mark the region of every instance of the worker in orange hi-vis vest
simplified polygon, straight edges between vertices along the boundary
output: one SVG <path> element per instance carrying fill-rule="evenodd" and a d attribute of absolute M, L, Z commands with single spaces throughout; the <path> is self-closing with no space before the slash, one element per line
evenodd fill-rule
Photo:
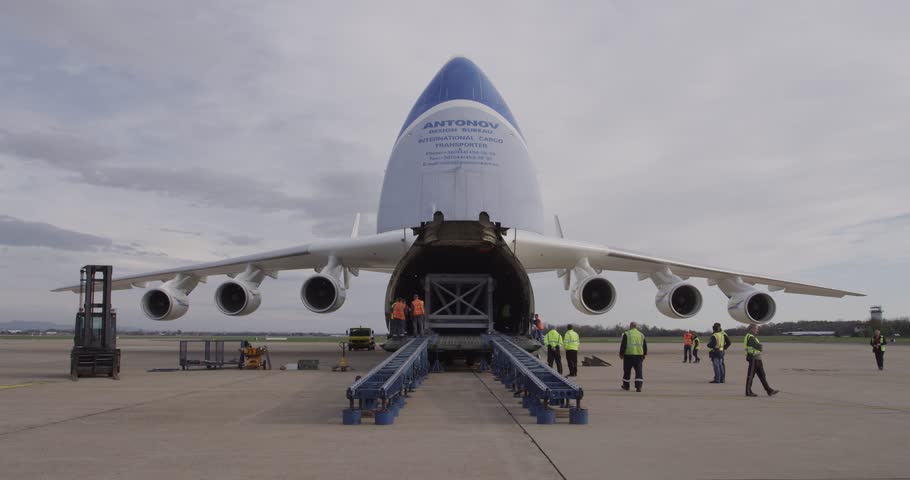
<path fill-rule="evenodd" d="M 543 332 L 544 328 L 544 325 L 539 315 L 535 313 L 532 323 L 532 333 L 534 338 L 542 345 L 544 344 L 544 336 Z"/>
<path fill-rule="evenodd" d="M 415 333 L 417 335 L 422 335 L 426 333 L 426 322 L 424 302 L 420 299 L 418 294 L 414 294 L 411 304 L 412 308 L 412 316 Z"/>
<path fill-rule="evenodd" d="M 391 333 L 395 337 L 403 337 L 406 333 L 406 305 L 404 300 L 402 297 L 398 297 L 392 307 Z"/>
<path fill-rule="evenodd" d="M 692 335 L 690 331 L 686 331 L 683 336 L 684 344 L 684 359 L 682 363 L 690 363 L 692 360 Z"/>

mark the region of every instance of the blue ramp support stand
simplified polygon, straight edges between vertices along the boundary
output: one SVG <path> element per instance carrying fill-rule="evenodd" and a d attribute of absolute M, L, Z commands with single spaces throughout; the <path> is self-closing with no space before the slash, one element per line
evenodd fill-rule
<path fill-rule="evenodd" d="M 431 370 L 428 355 L 428 347 L 434 336 L 418 336 L 410 339 L 392 354 L 366 374 L 356 380 L 347 390 L 347 397 L 349 401 L 349 408 L 343 411 L 343 424 L 359 424 L 359 416 L 349 412 L 376 408 L 375 423 L 379 425 L 388 425 L 393 423 L 398 411 L 406 405 L 405 397 L 419 385 Z"/>
<path fill-rule="evenodd" d="M 530 414 L 537 417 L 537 424 L 554 424 L 555 416 L 551 406 L 568 406 L 571 401 L 575 400 L 575 406 L 569 409 L 569 419 L 571 424 L 586 424 L 588 420 L 587 410 L 581 408 L 581 400 L 584 394 L 583 389 L 543 363 L 533 355 L 519 346 L 511 339 L 506 336 L 494 334 L 484 336 L 484 340 L 491 346 L 493 352 L 491 369 L 493 374 L 508 388 L 522 397 L 522 406 L 529 409 Z"/>

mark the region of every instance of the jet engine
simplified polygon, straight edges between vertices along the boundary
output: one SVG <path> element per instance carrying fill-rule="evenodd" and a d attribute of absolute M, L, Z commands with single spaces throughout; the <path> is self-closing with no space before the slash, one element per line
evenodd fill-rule
<path fill-rule="evenodd" d="M 671 318 L 688 318 L 697 314 L 702 306 L 702 296 L 698 289 L 692 285 L 681 281 L 673 284 L 666 285 L 659 289 L 655 298 L 655 302 L 658 310 L 664 315 Z"/>
<path fill-rule="evenodd" d="M 330 275 L 320 274 L 312 276 L 303 283 L 300 294 L 303 304 L 310 310 L 316 313 L 329 313 L 338 310 L 344 303 L 346 296 L 346 290 L 339 280 Z"/>
<path fill-rule="evenodd" d="M 728 304 L 728 312 L 732 318 L 742 323 L 760 325 L 767 323 L 772 319 L 776 311 L 776 304 L 771 295 L 752 289 L 730 297 Z"/>
<path fill-rule="evenodd" d="M 728 312 L 731 317 L 741 323 L 760 325 L 767 323 L 772 319 L 776 311 L 776 303 L 770 295 L 760 291 L 750 284 L 743 281 L 741 277 L 737 276 L 717 281 L 716 285 L 728 298 Z"/>
<path fill-rule="evenodd" d="M 655 299 L 656 308 L 664 315 L 671 318 L 688 318 L 697 314 L 702 306 L 702 297 L 699 290 L 672 272 L 667 266 L 657 271 L 639 273 L 639 280 L 651 279 L 658 290 Z"/>
<path fill-rule="evenodd" d="M 148 318 L 158 321 L 165 321 L 174 320 L 184 315 L 188 310 L 189 306 L 189 302 L 187 294 L 169 287 L 166 283 L 160 287 L 154 288 L 145 293 L 141 300 L 141 307 L 144 313 Z"/>
<path fill-rule="evenodd" d="M 616 294 L 615 288 L 611 282 L 605 278 L 598 276 L 590 276 L 576 282 L 570 293 L 571 300 L 576 309 L 583 313 L 591 315 L 597 315 L 605 313 L 611 309 L 615 302 Z"/>
<path fill-rule="evenodd" d="M 257 285 L 253 283 L 241 280 L 230 280 L 217 287 L 215 294 L 215 302 L 220 311 L 226 315 L 231 316 L 241 316 L 250 314 L 257 310 L 261 303 L 261 295 Z"/>

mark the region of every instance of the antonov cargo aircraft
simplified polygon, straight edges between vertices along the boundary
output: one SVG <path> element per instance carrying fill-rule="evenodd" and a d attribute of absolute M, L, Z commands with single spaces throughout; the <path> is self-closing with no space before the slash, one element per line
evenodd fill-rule
<path fill-rule="evenodd" d="M 142 310 L 152 320 L 174 320 L 189 312 L 189 296 L 198 283 L 219 275 L 230 277 L 215 290 L 216 307 L 227 316 L 251 315 L 261 304 L 260 286 L 267 277 L 274 278 L 283 270 L 314 269 L 316 273 L 303 282 L 299 295 L 304 306 L 315 313 L 332 313 L 343 306 L 350 280 L 362 270 L 391 273 L 383 308 L 388 323 L 391 303 L 398 297 L 409 299 L 417 292 L 426 301 L 428 327 L 456 350 L 473 350 L 482 333 L 496 332 L 521 338 L 528 335 L 535 301 L 528 273 L 553 271 L 560 277 L 573 305 L 582 313 L 598 316 L 611 310 L 618 293 L 603 271 L 635 272 L 640 280 L 651 280 L 656 288 L 655 304 L 659 312 L 671 318 L 687 318 L 697 314 L 702 304 L 701 292 L 687 279 L 704 278 L 728 297 L 728 315 L 744 324 L 765 324 L 776 314 L 775 300 L 755 285 L 766 285 L 769 291 L 832 297 L 863 294 L 702 266 L 564 238 L 557 218 L 557 237 L 544 235 L 543 207 L 537 179 L 522 132 L 505 101 L 486 75 L 469 59 L 457 57 L 445 64 L 421 94 L 404 122 L 389 159 L 380 199 L 377 234 L 359 236 L 357 219 L 350 237 L 316 242 L 248 256 L 123 277 L 113 281 L 113 289 L 148 288 L 151 282 L 164 282 L 149 289 L 141 299 Z M 79 291 L 79 286 L 68 286 L 53 291 Z M 396 349 L 396 342 L 388 342 L 387 349 Z"/>

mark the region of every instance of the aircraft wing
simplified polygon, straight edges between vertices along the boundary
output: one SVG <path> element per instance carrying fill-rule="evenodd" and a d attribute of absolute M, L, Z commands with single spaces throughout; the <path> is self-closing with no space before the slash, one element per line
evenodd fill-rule
<path fill-rule="evenodd" d="M 328 265 L 332 259 L 334 264 L 355 272 L 360 269 L 375 271 L 388 271 L 394 267 L 410 245 L 411 238 L 400 231 L 368 236 L 321 241 L 289 248 L 222 260 L 114 278 L 112 285 L 112 290 L 122 290 L 136 287 L 143 288 L 150 282 L 171 280 L 180 275 L 193 277 L 197 281 L 205 281 L 209 276 L 224 275 L 232 276 L 242 273 L 251 267 L 260 270 L 270 276 L 276 276 L 277 272 L 285 270 L 320 269 Z M 71 285 L 51 290 L 55 292 L 71 291 L 79 293 L 80 285 Z"/>
<path fill-rule="evenodd" d="M 866 296 L 861 293 L 796 282 L 731 270 L 693 264 L 589 243 L 573 241 L 562 238 L 544 236 L 522 232 L 508 242 L 529 272 L 557 271 L 561 277 L 574 270 L 588 266 L 597 272 L 604 270 L 613 271 L 635 272 L 639 274 L 639 279 L 647 279 L 652 275 L 667 271 L 684 279 L 692 277 L 705 278 L 712 285 L 730 279 L 740 278 L 743 283 L 753 285 L 767 285 L 770 291 L 782 291 L 788 293 L 831 297 Z"/>

